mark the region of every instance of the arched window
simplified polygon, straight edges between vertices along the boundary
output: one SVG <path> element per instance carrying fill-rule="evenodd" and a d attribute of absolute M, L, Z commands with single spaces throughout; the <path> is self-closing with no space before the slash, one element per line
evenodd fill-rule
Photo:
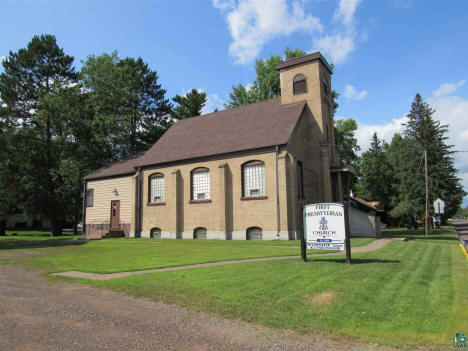
<path fill-rule="evenodd" d="M 207 231 L 207 229 L 203 227 L 197 227 L 199 228 L 195 228 L 194 231 L 193 238 L 196 239 L 206 239 Z"/>
<path fill-rule="evenodd" d="M 298 198 L 303 199 L 304 197 L 304 190 L 303 171 L 303 167 L 302 162 L 298 161 L 297 166 L 297 182 Z"/>
<path fill-rule="evenodd" d="M 201 167 L 195 169 L 191 171 L 191 200 L 206 200 L 210 199 L 210 176 L 209 169 Z"/>
<path fill-rule="evenodd" d="M 293 80 L 293 94 L 302 94 L 307 92 L 307 83 L 306 76 L 302 74 L 299 74 L 295 76 Z"/>
<path fill-rule="evenodd" d="M 161 238 L 161 229 L 157 227 L 153 228 L 152 228 L 150 232 L 150 237 L 153 238 Z"/>
<path fill-rule="evenodd" d="M 148 203 L 164 203 L 165 201 L 165 184 L 164 175 L 160 173 L 154 173 L 149 176 L 148 201 Z"/>
<path fill-rule="evenodd" d="M 262 240 L 262 228 L 258 227 L 251 227 L 247 229 L 246 234 L 246 239 L 249 240 Z"/>
<path fill-rule="evenodd" d="M 242 196 L 246 197 L 265 196 L 265 164 L 261 161 L 250 161 L 242 165 Z"/>

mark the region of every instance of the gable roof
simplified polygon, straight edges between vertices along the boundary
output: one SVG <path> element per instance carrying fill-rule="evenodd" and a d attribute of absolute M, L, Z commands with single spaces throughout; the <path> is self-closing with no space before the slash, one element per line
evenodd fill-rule
<path fill-rule="evenodd" d="M 93 179 L 134 173 L 136 167 L 160 164 L 228 153 L 262 148 L 287 144 L 292 134 L 306 104 L 305 101 L 282 105 L 280 97 L 256 103 L 177 121 L 147 152 L 123 161 L 117 161 L 88 175 L 83 179 Z"/>
<path fill-rule="evenodd" d="M 282 106 L 280 97 L 256 103 L 221 111 L 197 117 L 193 117 L 176 122 L 145 154 L 141 159 L 141 166 L 165 163 L 221 154 L 287 144 L 292 133 L 302 113 L 306 102 L 302 101 Z"/>
<path fill-rule="evenodd" d="M 99 169 L 92 173 L 84 177 L 85 180 L 101 178 L 109 177 L 128 174 L 130 175 L 135 172 L 135 167 L 139 166 L 139 161 L 143 153 L 140 153 L 129 157 L 123 160 L 119 160 L 112 163 Z"/>

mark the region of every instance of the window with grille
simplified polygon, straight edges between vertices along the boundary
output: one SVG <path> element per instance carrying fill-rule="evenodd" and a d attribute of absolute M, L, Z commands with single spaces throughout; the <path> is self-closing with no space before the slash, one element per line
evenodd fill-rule
<path fill-rule="evenodd" d="M 165 202 L 165 186 L 164 175 L 159 173 L 155 174 L 154 174 L 149 177 L 150 181 L 149 182 L 149 203 L 161 203 Z"/>
<path fill-rule="evenodd" d="M 192 171 L 191 175 L 192 187 L 192 200 L 206 200 L 210 199 L 210 174 L 208 168 L 199 168 Z"/>
<path fill-rule="evenodd" d="M 150 237 L 153 238 L 160 238 L 161 236 L 161 229 L 157 227 L 153 228 L 152 228 L 150 232 Z"/>
<path fill-rule="evenodd" d="M 243 197 L 265 196 L 265 166 L 263 162 L 258 161 L 254 161 L 248 163 L 243 166 L 242 174 L 243 186 Z"/>
<path fill-rule="evenodd" d="M 305 75 L 301 74 L 299 74 L 295 76 L 293 80 L 293 94 L 299 94 L 306 93 L 307 91 L 307 83 Z"/>
<path fill-rule="evenodd" d="M 246 234 L 246 239 L 249 240 L 262 240 L 262 229 L 258 227 L 251 227 L 247 229 Z"/>
<path fill-rule="evenodd" d="M 194 233 L 194 239 L 206 239 L 207 231 L 207 229 L 202 227 L 197 227 L 199 228 L 195 228 Z"/>
<path fill-rule="evenodd" d="M 87 207 L 91 207 L 93 206 L 94 194 L 94 189 L 87 189 L 86 194 L 86 205 Z"/>

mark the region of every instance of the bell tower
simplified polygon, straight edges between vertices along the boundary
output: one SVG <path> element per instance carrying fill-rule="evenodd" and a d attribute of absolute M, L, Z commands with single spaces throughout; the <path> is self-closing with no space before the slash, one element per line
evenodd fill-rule
<path fill-rule="evenodd" d="M 281 95 L 281 104 L 287 104 L 305 100 L 321 132 L 322 136 L 321 144 L 329 146 L 329 153 L 331 162 L 334 163 L 335 154 L 334 131 L 333 117 L 331 112 L 333 103 L 331 85 L 331 81 L 332 69 L 320 52 L 316 52 L 299 58 L 281 62 L 276 66 L 280 73 Z"/>
<path fill-rule="evenodd" d="M 281 95 L 281 101 L 283 105 L 301 101 L 305 101 L 307 105 L 306 112 L 308 119 L 309 131 L 303 151 L 295 151 L 295 156 L 302 162 L 308 162 L 308 169 L 314 169 L 321 180 L 317 186 L 318 200 L 325 202 L 339 199 L 341 186 L 340 177 L 331 174 L 331 170 L 341 165 L 341 160 L 335 149 L 334 128 L 332 109 L 333 102 L 331 84 L 332 69 L 320 52 L 316 52 L 299 58 L 281 62 L 276 66 L 280 73 Z"/>

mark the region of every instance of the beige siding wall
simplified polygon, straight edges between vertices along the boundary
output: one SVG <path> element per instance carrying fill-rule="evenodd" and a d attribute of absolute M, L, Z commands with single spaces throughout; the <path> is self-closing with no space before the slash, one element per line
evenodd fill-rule
<path fill-rule="evenodd" d="M 245 239 L 246 229 L 253 226 L 262 227 L 265 239 L 281 238 L 277 236 L 276 177 L 276 152 L 269 153 L 196 163 L 163 168 L 157 168 L 143 171 L 142 194 L 142 236 L 149 236 L 151 228 L 158 227 L 162 232 L 162 237 L 171 238 L 193 238 L 193 232 L 196 227 L 207 227 L 208 238 L 231 239 Z M 265 191 L 266 199 L 242 200 L 241 177 L 241 164 L 253 160 L 259 160 L 265 162 Z M 191 184 L 190 171 L 199 167 L 207 167 L 210 171 L 211 201 L 206 203 L 190 203 Z M 165 204 L 159 205 L 148 204 L 148 177 L 156 171 L 165 175 Z M 286 195 L 286 181 L 284 155 L 279 160 L 281 221 L 280 236 L 284 239 L 288 239 Z"/>
<path fill-rule="evenodd" d="M 351 206 L 349 208 L 349 217 L 350 231 L 352 236 L 363 237 L 380 237 L 381 233 L 381 226 L 380 217 L 376 216 L 374 212 L 367 213 Z"/>
<path fill-rule="evenodd" d="M 120 200 L 120 221 L 126 223 L 131 223 L 133 215 L 132 214 L 132 209 L 134 208 L 135 198 L 135 185 L 134 176 L 127 176 L 123 177 L 114 178 L 99 180 L 92 180 L 87 182 L 87 189 L 94 189 L 94 197 L 93 206 L 86 208 L 86 223 L 89 223 L 110 220 L 111 202 L 113 200 Z M 114 195 L 114 189 L 117 189 L 118 195 Z"/>

